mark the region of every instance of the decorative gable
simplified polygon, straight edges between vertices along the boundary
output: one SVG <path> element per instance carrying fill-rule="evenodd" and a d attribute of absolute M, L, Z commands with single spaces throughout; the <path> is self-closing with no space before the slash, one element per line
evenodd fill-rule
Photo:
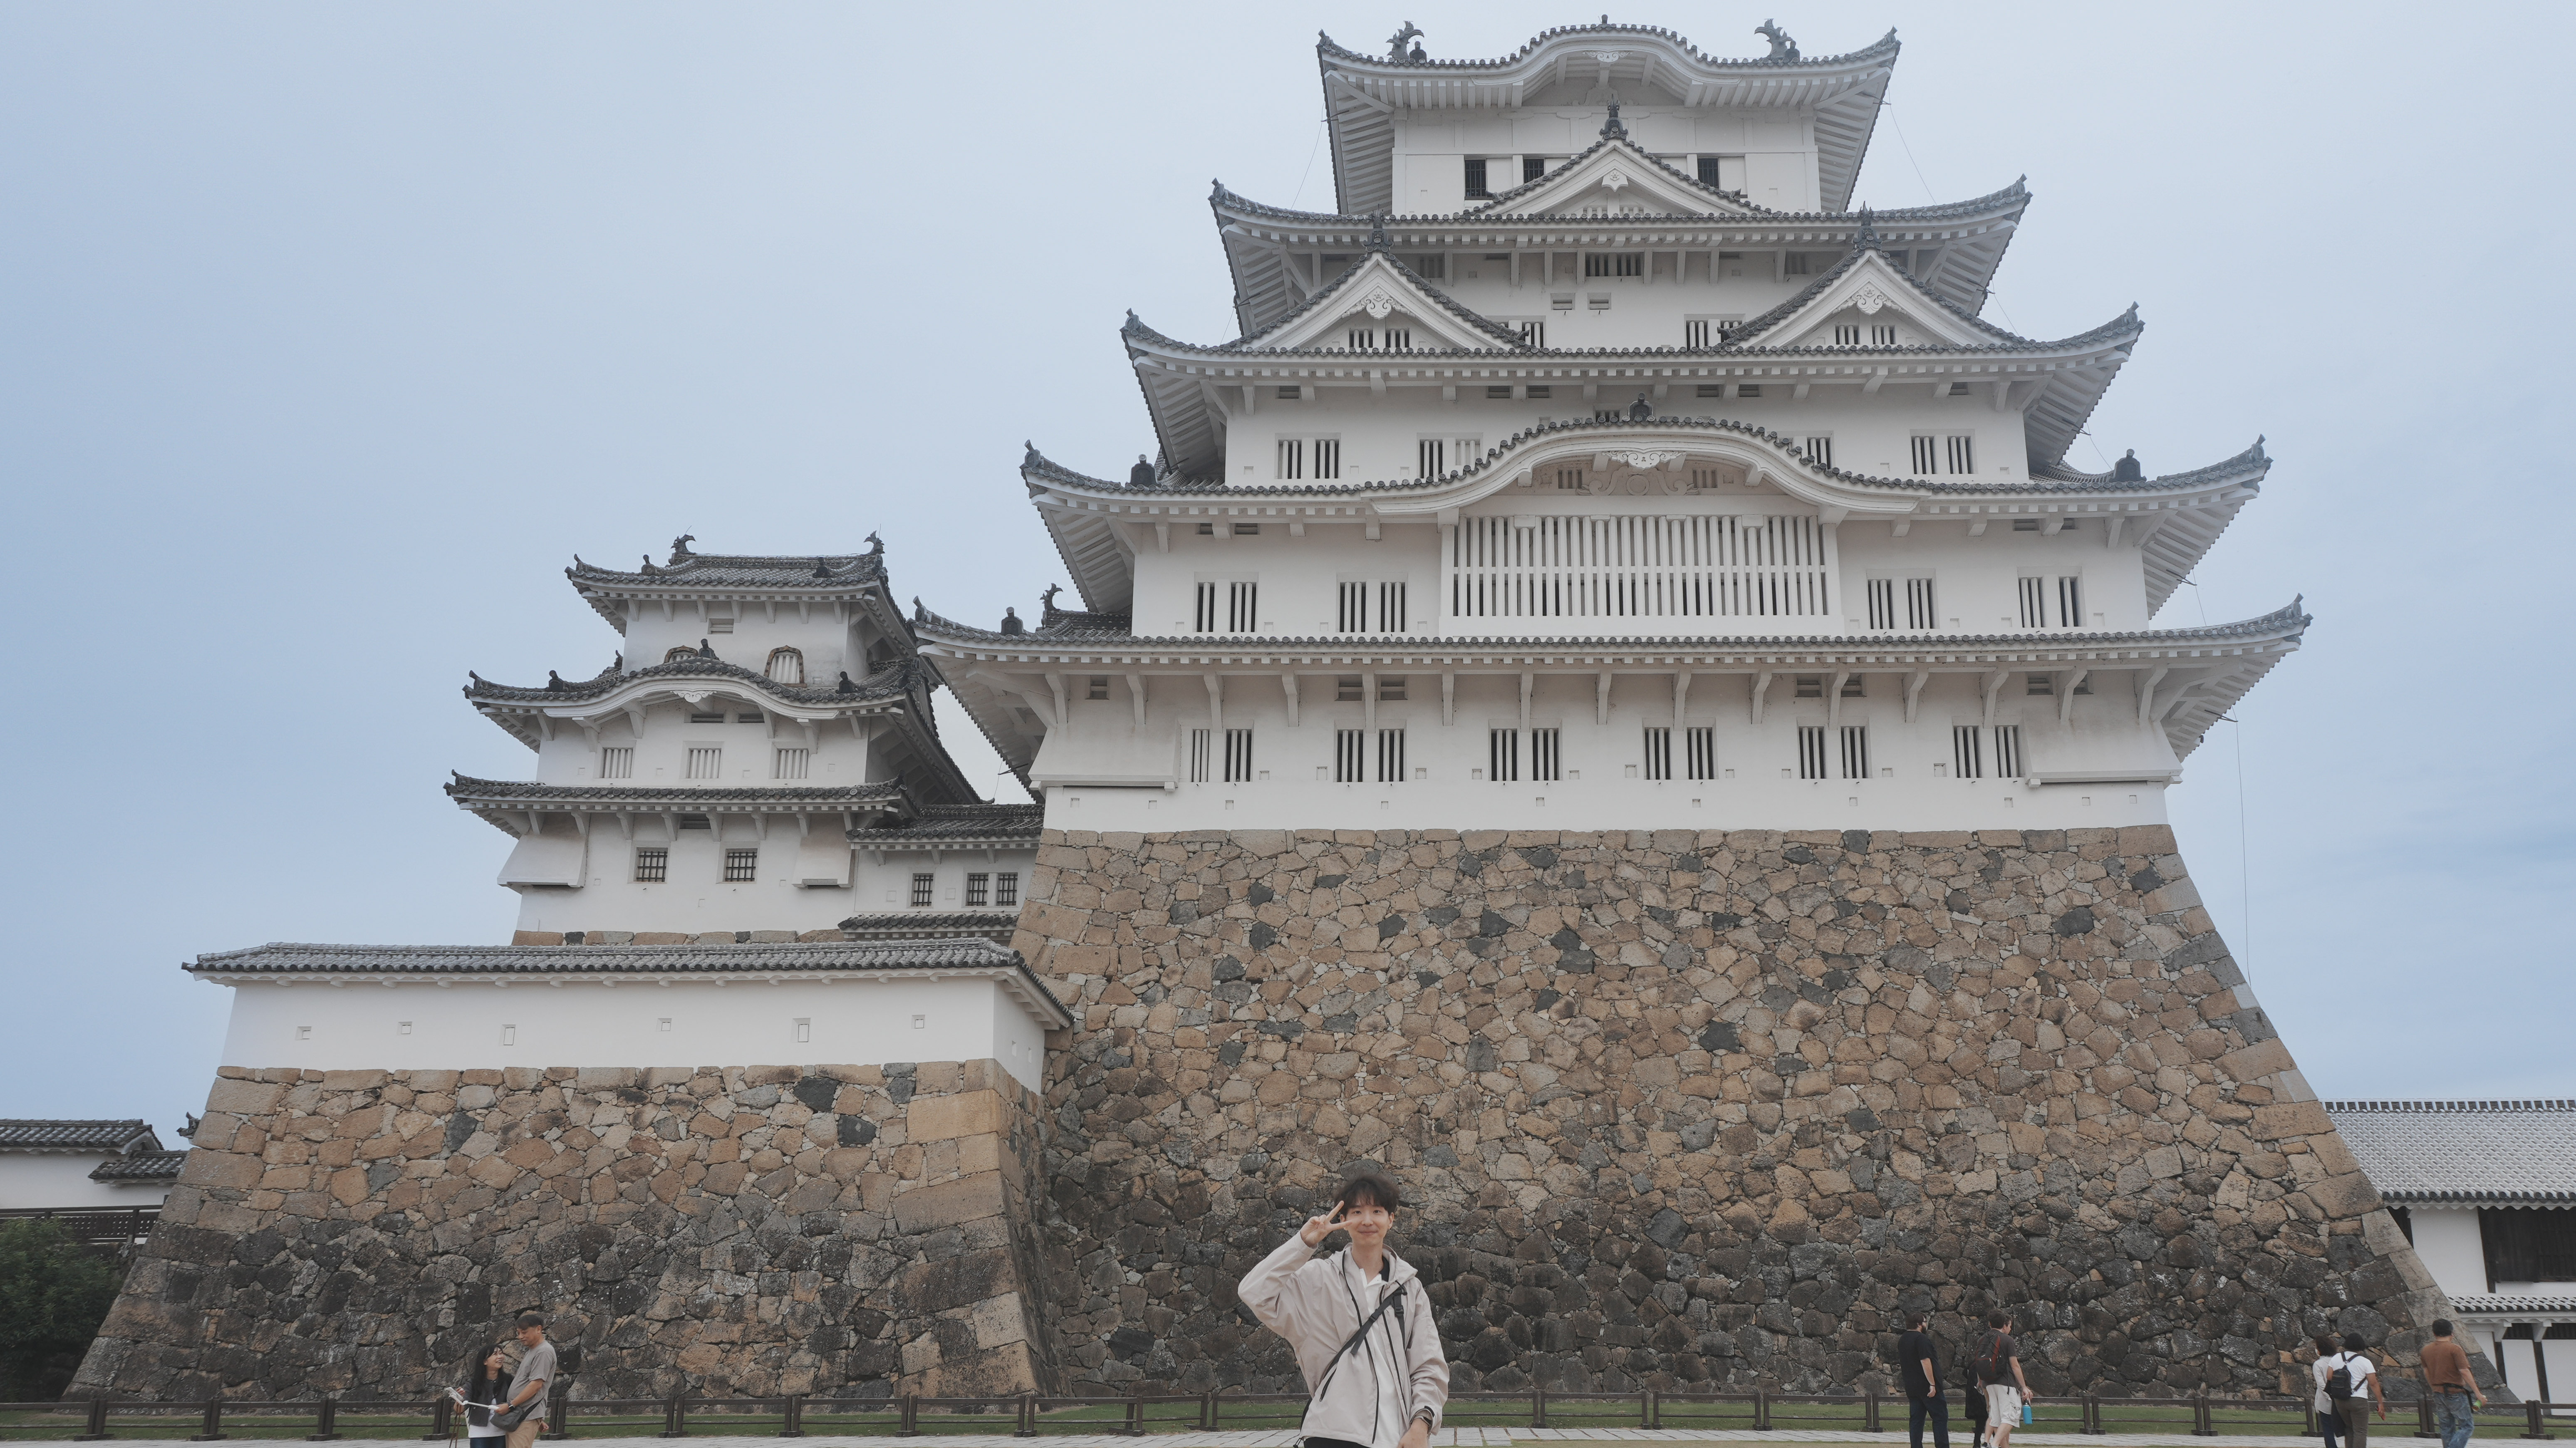
<path fill-rule="evenodd" d="M 1686 177 L 1620 138 L 1603 141 L 1551 173 L 1503 195 L 1473 214 L 1496 216 L 1619 215 L 1752 215 L 1757 209 Z"/>
<path fill-rule="evenodd" d="M 1956 347 L 1992 345 L 2001 334 L 1946 307 L 1874 249 L 1863 249 L 1763 324 L 1757 333 L 1749 326 L 1738 334 L 1739 344 L 1766 348 L 1851 347 L 1878 350 L 1900 347 Z"/>
<path fill-rule="evenodd" d="M 1298 312 L 1271 329 L 1239 344 L 1247 350 L 1341 349 L 1355 351 L 1489 350 L 1517 347 L 1513 335 L 1457 305 L 1383 250 L 1372 249 L 1350 270 Z"/>

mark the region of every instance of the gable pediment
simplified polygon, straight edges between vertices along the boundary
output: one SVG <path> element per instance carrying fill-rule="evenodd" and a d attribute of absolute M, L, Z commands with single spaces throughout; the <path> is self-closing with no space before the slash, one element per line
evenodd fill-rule
<path fill-rule="evenodd" d="M 1252 350 L 1348 349 L 1353 351 L 1460 350 L 1500 350 L 1518 345 L 1508 334 L 1460 309 L 1385 251 L 1373 250 L 1305 308 L 1266 333 L 1246 341 Z"/>
<path fill-rule="evenodd" d="M 1490 216 L 1656 215 L 1752 215 L 1755 209 L 1687 178 L 1623 140 L 1608 140 L 1550 173 L 1500 197 L 1476 214 Z"/>
<path fill-rule="evenodd" d="M 1997 337 L 1948 309 L 1874 249 L 1860 253 L 1758 334 L 1741 339 L 1742 345 L 1770 348 L 1854 346 L 1875 349 L 1895 347 L 1959 347 L 1991 345 Z"/>

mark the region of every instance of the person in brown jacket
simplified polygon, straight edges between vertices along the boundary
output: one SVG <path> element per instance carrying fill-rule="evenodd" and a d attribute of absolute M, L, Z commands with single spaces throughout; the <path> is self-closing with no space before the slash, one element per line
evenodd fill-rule
<path fill-rule="evenodd" d="M 2481 1407 L 2487 1401 L 2475 1381 L 2467 1353 L 2455 1339 L 2453 1324 L 2445 1318 L 2432 1323 L 2433 1338 L 2422 1350 L 2421 1361 L 2425 1385 L 2432 1395 L 2437 1431 L 2445 1448 L 2465 1448 L 2474 1430 L 2473 1404 Z"/>

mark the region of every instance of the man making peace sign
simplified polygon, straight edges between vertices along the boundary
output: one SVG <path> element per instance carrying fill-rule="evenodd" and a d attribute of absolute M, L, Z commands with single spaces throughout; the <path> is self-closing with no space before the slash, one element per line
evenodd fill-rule
<path fill-rule="evenodd" d="M 1385 1246 L 1401 1196 L 1392 1181 L 1365 1168 L 1346 1179 L 1329 1214 L 1317 1216 L 1242 1279 L 1237 1294 L 1265 1326 L 1290 1342 L 1311 1395 L 1299 1434 L 1307 1448 L 1424 1448 L 1445 1407 L 1448 1369 L 1426 1294 L 1415 1270 Z M 1347 1251 L 1317 1256 L 1316 1250 L 1336 1227 L 1351 1234 Z"/>

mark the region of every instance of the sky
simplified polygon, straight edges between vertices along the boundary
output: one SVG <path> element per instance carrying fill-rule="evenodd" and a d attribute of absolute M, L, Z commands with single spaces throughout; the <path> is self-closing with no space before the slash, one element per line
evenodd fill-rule
<path fill-rule="evenodd" d="M 1434 57 L 1492 57 L 1586 13 L 1507 0 L 1353 8 L 385 3 L 152 5 L 90 0 L 0 6 L 0 476 L 13 545 L 1 570 L 19 660 L 80 699 L 4 711 L 28 789 L 0 843 L 0 994 L 22 1025 L 0 1064 L 0 1116 L 146 1117 L 168 1132 L 205 1099 L 228 999 L 179 971 L 194 954 L 268 942 L 506 942 L 517 899 L 491 883 L 507 841 L 440 794 L 447 772 L 525 778 L 531 756 L 458 698 L 468 670 L 510 683 L 595 673 L 619 643 L 560 577 L 573 555 L 623 565 L 690 532 L 702 551 L 825 553 L 883 534 L 898 595 L 979 622 L 1065 578 L 1015 476 L 1023 439 L 1076 469 L 1111 475 L 1153 444 L 1115 333 L 1127 307 L 1170 336 L 1219 341 L 1236 333 L 1206 183 L 1276 204 L 1330 209 L 1312 30 L 1368 50 L 1409 19 Z M 2199 466 L 2267 437 L 2271 478 L 2159 619 L 2168 626 L 2251 617 L 2301 595 L 2317 619 L 2304 645 L 2207 738 L 2170 803 L 2193 875 L 2312 1085 L 2327 1098 L 2571 1096 L 2569 680 L 2565 368 L 2569 289 L 2524 272 L 2570 230 L 2561 74 L 2576 6 L 2319 4 L 1958 4 L 1934 9 L 1764 1 L 1620 12 L 1723 54 L 1761 54 L 1752 26 L 1775 17 L 1812 56 L 1860 48 L 1897 23 L 1905 46 L 1856 199 L 1889 207 L 1977 196 L 2026 174 L 2036 198 L 1998 276 L 1989 316 L 2028 336 L 2072 335 L 2139 303 L 2148 330 L 2069 461 L 2094 469 L 2134 447 L 2152 474 Z M 1001 769 L 952 705 L 942 723 L 971 776 Z"/>

